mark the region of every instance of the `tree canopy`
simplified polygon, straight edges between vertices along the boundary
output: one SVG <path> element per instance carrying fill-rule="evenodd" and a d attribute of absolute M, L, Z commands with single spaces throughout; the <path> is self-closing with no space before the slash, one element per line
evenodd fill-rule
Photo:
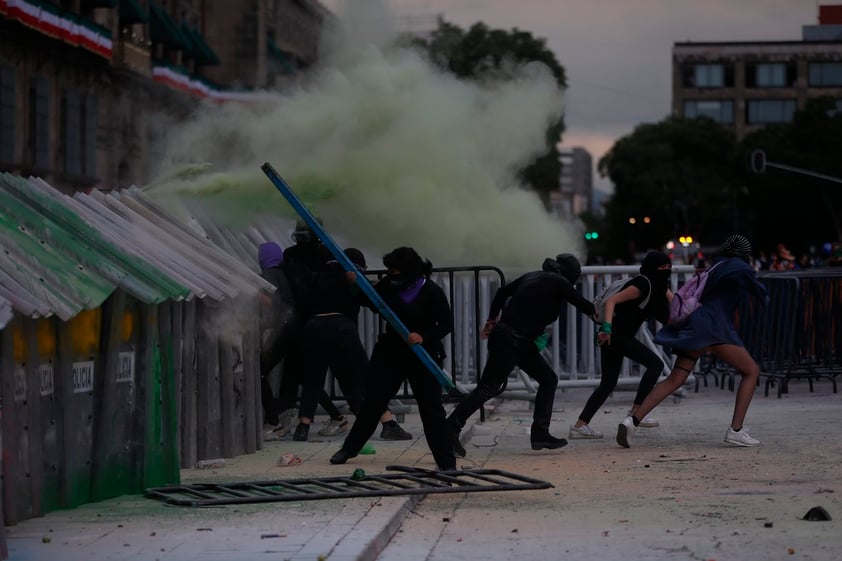
<path fill-rule="evenodd" d="M 598 163 L 599 172 L 613 181 L 616 190 L 607 204 L 602 236 L 604 247 L 610 255 L 626 258 L 640 251 L 663 246 L 667 240 L 689 235 L 700 240 L 717 238 L 739 227 L 735 211 L 742 182 L 742 177 L 738 146 L 733 133 L 709 119 L 688 120 L 670 117 L 656 124 L 639 125 L 631 134 L 620 139 Z"/>
<path fill-rule="evenodd" d="M 747 183 L 752 213 L 750 217 L 751 228 L 757 237 L 768 241 L 768 247 L 783 241 L 788 247 L 800 253 L 830 241 L 842 241 L 842 183 L 816 178 L 805 174 L 769 167 L 764 173 L 749 176 Z M 746 137 L 743 143 L 746 155 L 756 149 L 763 149 L 769 162 L 842 179 L 842 114 L 833 99 L 823 98 L 810 101 L 802 111 L 797 111 L 791 123 L 764 128 Z"/>
<path fill-rule="evenodd" d="M 566 87 L 566 74 L 553 52 L 547 48 L 545 39 L 533 37 L 532 33 L 514 28 L 510 30 L 492 29 L 480 21 L 467 30 L 439 18 L 438 27 L 428 38 L 412 37 L 410 43 L 427 54 L 431 61 L 439 67 L 461 78 L 483 82 L 512 79 L 514 68 L 538 61 L 548 67 L 560 88 Z M 545 138 L 546 152 L 524 167 L 519 174 L 522 181 L 538 192 L 545 204 L 548 204 L 549 192 L 559 189 L 561 166 L 556 145 L 560 140 L 565 127 L 562 117 L 557 122 L 552 124 L 544 131 L 535 131 Z"/>
<path fill-rule="evenodd" d="M 707 118 L 685 119 L 670 117 L 658 123 L 640 125 L 630 134 L 618 140 L 598 164 L 599 173 L 612 179 L 616 190 L 606 205 L 605 219 L 599 225 L 592 216 L 588 225 L 601 231 L 599 252 L 604 256 L 627 258 L 640 251 L 663 246 L 665 241 L 689 234 L 704 245 L 713 245 L 734 230 L 750 234 L 756 249 L 770 251 L 781 242 L 800 254 L 828 242 L 842 241 L 842 184 L 771 167 L 762 174 L 753 174 L 748 165 L 751 151 L 763 149 L 769 161 L 842 179 L 842 115 L 833 99 L 811 100 L 804 109 L 796 112 L 792 123 L 765 126 L 738 143 L 732 131 Z"/>

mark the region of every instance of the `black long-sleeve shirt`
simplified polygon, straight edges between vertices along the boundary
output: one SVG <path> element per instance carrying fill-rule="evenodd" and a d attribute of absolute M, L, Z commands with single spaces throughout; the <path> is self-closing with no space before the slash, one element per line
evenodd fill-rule
<path fill-rule="evenodd" d="M 423 339 L 422 345 L 432 357 L 441 360 L 446 356 L 442 339 L 453 331 L 453 318 L 451 309 L 444 292 L 438 284 L 428 278 L 424 285 L 414 299 L 407 304 L 401 299 L 399 290 L 390 285 L 388 278 L 384 277 L 374 287 L 384 301 L 410 332 L 415 332 L 421 335 Z M 385 336 L 397 339 L 398 335 L 390 325 L 386 329 Z"/>
<path fill-rule="evenodd" d="M 358 317 L 360 305 L 366 300 L 360 289 L 349 283 L 345 277 L 345 271 L 337 261 L 331 261 L 325 267 L 325 271 L 314 273 L 312 277 L 312 302 L 310 311 L 312 316 L 324 314 L 337 313 L 343 314 L 356 321 Z"/>
<path fill-rule="evenodd" d="M 593 303 L 578 294 L 574 286 L 562 276 L 552 272 L 536 271 L 522 275 L 498 290 L 491 304 L 489 319 L 494 320 L 503 312 L 499 320 L 525 336 L 532 338 L 541 335 L 546 327 L 558 318 L 563 305 L 568 302 L 577 308 L 580 312 L 590 316 L 596 312 Z"/>

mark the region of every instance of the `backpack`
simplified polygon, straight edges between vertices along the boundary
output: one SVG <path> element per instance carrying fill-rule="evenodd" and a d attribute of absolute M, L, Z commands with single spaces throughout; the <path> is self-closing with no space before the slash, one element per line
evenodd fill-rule
<path fill-rule="evenodd" d="M 676 291 L 671 302 L 670 306 L 669 325 L 678 325 L 686 321 L 689 316 L 702 305 L 701 299 L 710 273 L 719 263 L 717 263 L 707 269 L 696 274 L 685 282 L 683 286 Z"/>
<path fill-rule="evenodd" d="M 633 278 L 623 278 L 616 280 L 604 287 L 602 291 L 594 298 L 593 302 L 596 312 L 597 322 L 609 321 L 604 317 L 604 309 L 605 303 L 609 298 L 623 289 Z M 648 278 L 643 275 L 637 275 L 647 280 L 650 287 L 649 292 L 639 305 L 640 310 L 645 308 L 649 301 L 651 296 L 651 285 Z"/>

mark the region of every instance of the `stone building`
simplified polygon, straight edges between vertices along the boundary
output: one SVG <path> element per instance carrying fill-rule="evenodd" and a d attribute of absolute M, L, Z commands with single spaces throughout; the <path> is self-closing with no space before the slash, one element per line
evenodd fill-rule
<path fill-rule="evenodd" d="M 183 118 L 203 99 L 218 101 L 249 101 L 258 89 L 284 85 L 278 78 L 294 76 L 317 61 L 321 27 L 331 14 L 316 0 L 0 0 L 0 170 L 22 175 L 37 175 L 66 192 L 94 188 L 107 189 L 148 182 L 156 139 Z"/>

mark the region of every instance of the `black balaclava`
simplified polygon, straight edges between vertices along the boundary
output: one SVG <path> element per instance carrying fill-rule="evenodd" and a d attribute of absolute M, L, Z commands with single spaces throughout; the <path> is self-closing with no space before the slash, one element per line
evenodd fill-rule
<path fill-rule="evenodd" d="M 425 276 L 426 269 L 424 261 L 413 248 L 407 247 L 399 247 L 394 250 L 383 257 L 383 263 L 387 269 L 394 269 L 400 272 L 397 274 L 390 274 L 388 277 L 390 284 L 394 287 L 402 290 L 408 287 L 418 280 L 420 277 Z"/>
<path fill-rule="evenodd" d="M 671 261 L 668 255 L 659 251 L 651 251 L 646 254 L 640 268 L 640 273 L 648 278 L 653 286 L 653 290 L 656 286 L 660 291 L 665 290 L 670 280 L 671 272 Z M 670 269 L 665 269 L 659 270 L 658 268 L 665 265 L 669 265 Z"/>
<path fill-rule="evenodd" d="M 344 250 L 344 254 L 349 258 L 349 260 L 359 268 L 363 270 L 366 268 L 366 261 L 363 253 L 357 248 L 349 247 Z"/>
<path fill-rule="evenodd" d="M 567 253 L 556 255 L 555 264 L 551 270 L 559 274 L 573 284 L 577 282 L 581 274 L 581 266 L 579 261 L 574 255 Z M 545 262 L 545 267 L 547 266 L 547 262 L 552 260 L 547 259 Z M 546 267 L 544 270 L 548 270 Z"/>
<path fill-rule="evenodd" d="M 751 245 L 749 240 L 744 236 L 740 234 L 733 234 L 726 239 L 719 248 L 719 254 L 725 257 L 734 257 L 739 258 L 748 263 L 751 261 Z"/>

